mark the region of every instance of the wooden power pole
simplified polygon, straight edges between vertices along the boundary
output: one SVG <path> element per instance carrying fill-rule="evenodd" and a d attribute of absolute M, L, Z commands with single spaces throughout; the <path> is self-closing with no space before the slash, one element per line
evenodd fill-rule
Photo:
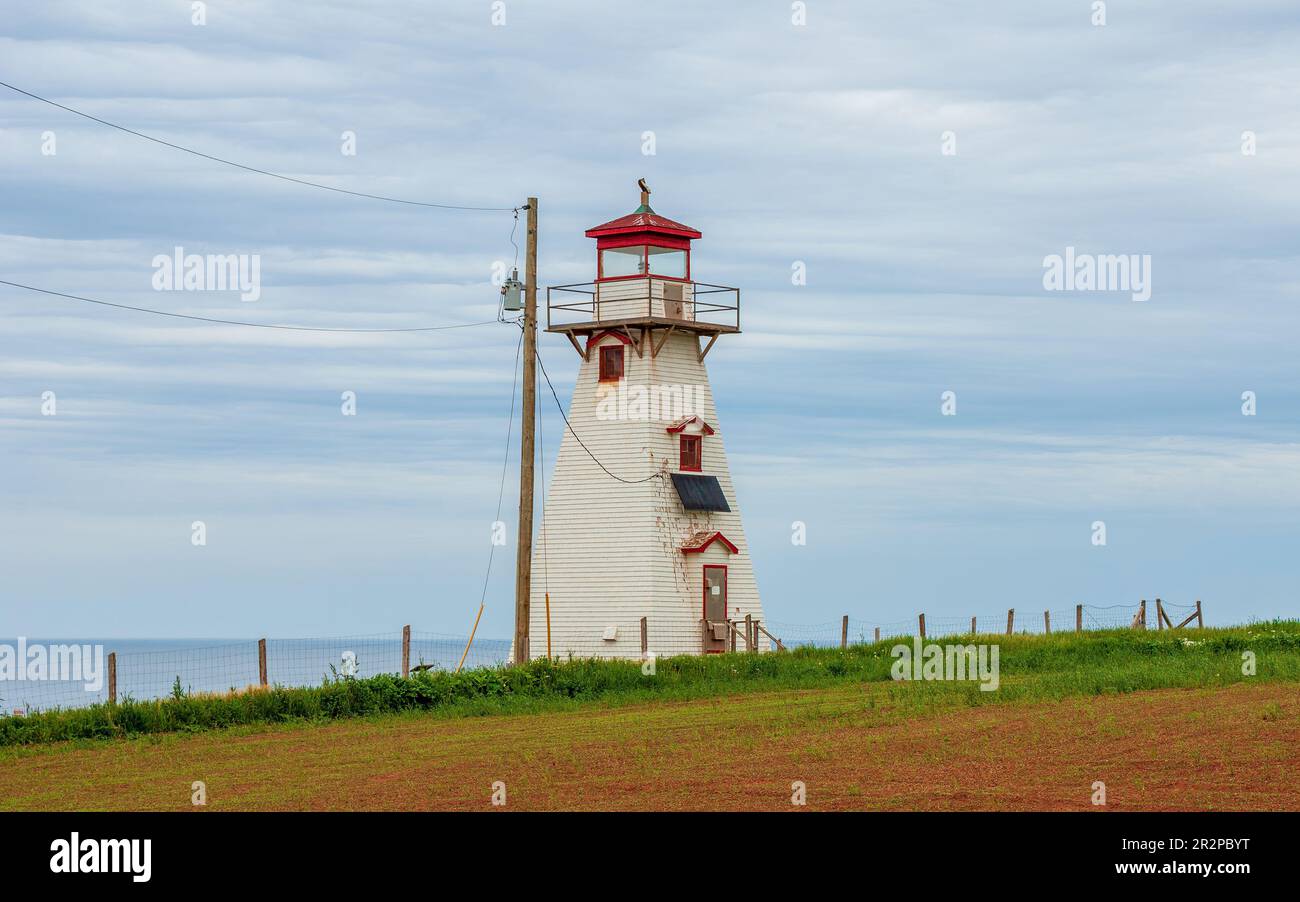
<path fill-rule="evenodd" d="M 536 197 L 529 197 L 527 204 L 527 242 L 526 247 L 523 351 L 523 371 L 521 453 L 514 647 L 514 664 L 525 663 L 530 660 L 529 639 L 534 483 L 536 403 L 537 263 L 538 202 Z"/>

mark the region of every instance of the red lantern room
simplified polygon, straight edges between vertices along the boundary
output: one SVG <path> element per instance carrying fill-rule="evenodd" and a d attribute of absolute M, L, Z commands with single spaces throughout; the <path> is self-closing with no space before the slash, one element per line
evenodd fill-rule
<path fill-rule="evenodd" d="M 621 279 L 656 277 L 684 282 L 691 280 L 690 257 L 690 241 L 702 237 L 699 231 L 655 213 L 648 203 L 649 193 L 642 180 L 641 205 L 631 213 L 587 230 L 586 237 L 597 239 L 597 283 Z"/>
<path fill-rule="evenodd" d="M 638 342 L 661 330 L 688 331 L 714 340 L 719 334 L 739 332 L 739 289 L 695 282 L 691 258 L 692 241 L 701 237 L 700 231 L 656 213 L 649 205 L 649 188 L 640 180 L 641 203 L 633 212 L 586 230 L 585 235 L 596 240 L 596 276 L 593 282 L 547 288 L 547 331 L 565 333 L 578 348 L 578 339 L 612 328 L 618 329 Z"/>

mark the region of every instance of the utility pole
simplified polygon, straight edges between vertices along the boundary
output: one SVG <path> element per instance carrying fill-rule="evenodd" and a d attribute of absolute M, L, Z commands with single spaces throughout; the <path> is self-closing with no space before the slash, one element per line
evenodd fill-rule
<path fill-rule="evenodd" d="M 529 636 L 533 518 L 536 396 L 537 263 L 538 200 L 529 196 L 527 204 L 527 231 L 524 310 L 521 457 L 515 614 L 514 664 L 527 663 L 530 659 Z"/>

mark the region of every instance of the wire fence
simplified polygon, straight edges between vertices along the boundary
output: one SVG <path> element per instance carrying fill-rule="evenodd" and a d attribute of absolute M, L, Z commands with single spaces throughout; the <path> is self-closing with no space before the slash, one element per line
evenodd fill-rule
<path fill-rule="evenodd" d="M 78 708 L 109 701 L 161 699 L 175 694 L 194 695 L 238 693 L 262 686 L 307 687 L 340 677 L 504 666 L 512 653 L 510 640 L 475 638 L 406 629 L 402 631 L 338 637 L 230 641 L 223 643 L 146 640 L 103 643 L 20 641 L 8 647 L 14 665 L 0 682 L 0 715 Z M 637 658 L 718 652 L 765 652 L 802 646 L 837 647 L 923 634 L 927 638 L 973 635 L 1037 634 L 1135 627 L 1151 629 L 1203 624 L 1200 602 L 1179 605 L 1157 599 L 1154 605 L 1077 606 L 1072 609 L 1032 613 L 1018 610 L 996 615 L 924 617 L 882 623 L 845 616 L 838 621 L 810 624 L 741 620 L 713 623 L 646 618 L 594 634 L 589 630 L 555 630 L 553 635 L 532 637 L 533 654 L 555 657 Z"/>
<path fill-rule="evenodd" d="M 1081 604 L 1069 609 L 1033 611 L 1010 609 L 1004 614 L 957 617 L 949 616 L 931 617 L 921 614 L 906 620 L 883 622 L 863 620 L 847 615 L 840 620 L 816 624 L 795 624 L 773 621 L 766 625 L 788 647 L 806 646 L 829 647 L 866 643 L 907 636 L 923 635 L 927 638 L 974 635 L 1026 635 L 1127 628 L 1161 629 L 1203 624 L 1200 600 L 1190 604 L 1178 604 L 1156 599 L 1151 606 L 1145 601 L 1129 605 L 1094 606 Z"/>

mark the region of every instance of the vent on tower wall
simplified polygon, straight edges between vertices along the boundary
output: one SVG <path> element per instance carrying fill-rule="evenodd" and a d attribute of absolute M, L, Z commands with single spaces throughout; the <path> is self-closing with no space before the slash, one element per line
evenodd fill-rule
<path fill-rule="evenodd" d="M 684 508 L 688 510 L 727 512 L 731 510 L 722 491 L 719 481 L 716 476 L 671 473 L 671 479 Z"/>

